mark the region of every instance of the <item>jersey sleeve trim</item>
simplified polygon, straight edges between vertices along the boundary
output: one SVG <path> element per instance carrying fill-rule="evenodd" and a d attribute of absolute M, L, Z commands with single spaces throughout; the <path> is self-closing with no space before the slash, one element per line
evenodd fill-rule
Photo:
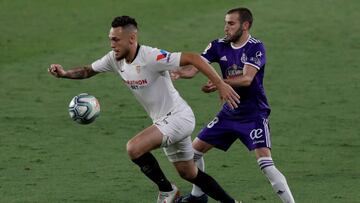
<path fill-rule="evenodd" d="M 246 65 L 250 65 L 254 67 L 258 70 L 260 70 L 260 67 L 254 64 L 247 62 L 243 63 Z"/>
<path fill-rule="evenodd" d="M 206 61 L 206 62 L 210 64 L 211 63 L 208 59 L 201 55 L 201 58 Z"/>

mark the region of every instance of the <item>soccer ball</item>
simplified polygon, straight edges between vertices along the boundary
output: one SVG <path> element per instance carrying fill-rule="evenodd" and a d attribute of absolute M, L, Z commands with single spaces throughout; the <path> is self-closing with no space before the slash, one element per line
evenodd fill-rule
<path fill-rule="evenodd" d="M 86 93 L 82 93 L 78 95 L 74 97 L 73 97 L 69 105 L 69 113 L 71 118 L 75 121 L 81 124 L 89 124 L 91 123 L 99 116 L 100 112 L 100 105 L 97 99 L 93 96 Z"/>

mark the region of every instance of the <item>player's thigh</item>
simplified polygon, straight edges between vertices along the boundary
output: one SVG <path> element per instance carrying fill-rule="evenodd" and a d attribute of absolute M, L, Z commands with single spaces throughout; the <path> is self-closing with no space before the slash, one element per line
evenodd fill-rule
<path fill-rule="evenodd" d="M 169 161 L 173 163 L 183 161 L 188 161 L 193 160 L 194 154 L 194 150 L 192 146 L 192 143 L 191 138 L 189 135 L 182 140 L 167 146 L 168 147 L 163 147 L 163 149 Z"/>
<path fill-rule="evenodd" d="M 162 132 L 163 136 L 163 141 L 161 146 L 163 147 L 167 147 L 178 142 L 191 135 L 195 127 L 195 117 L 190 107 L 184 107 L 186 108 L 176 111 L 172 112 L 166 116 L 163 117 L 154 122 L 154 125 Z"/>
<path fill-rule="evenodd" d="M 268 119 L 264 118 L 259 118 L 257 119 L 253 119 L 239 122 L 238 125 L 237 130 L 240 135 L 240 139 L 246 147 L 250 150 L 260 149 L 259 152 L 263 152 L 265 150 L 261 150 L 261 148 L 265 148 L 270 149 L 271 145 L 270 132 L 268 124 Z M 267 151 L 266 149 L 265 152 Z"/>
<path fill-rule="evenodd" d="M 140 132 L 128 141 L 127 146 L 127 151 L 129 155 L 132 159 L 137 158 L 143 154 L 157 148 L 159 148 L 162 142 L 163 138 L 163 136 L 160 130 L 156 127 L 152 125 L 152 126 L 149 127 Z"/>
<path fill-rule="evenodd" d="M 218 115 L 201 130 L 197 137 L 198 140 L 196 140 L 195 139 L 194 148 L 198 150 L 206 152 L 208 150 L 213 146 L 226 152 L 238 137 L 236 133 L 236 131 L 233 127 L 233 120 L 223 117 Z M 201 141 L 203 142 L 198 142 L 199 139 Z"/>
<path fill-rule="evenodd" d="M 163 136 L 161 147 L 163 147 L 164 151 L 168 158 L 171 162 L 186 161 L 193 159 L 193 151 L 191 139 L 191 135 L 195 127 L 195 118 L 193 113 L 190 107 L 186 107 L 178 111 L 173 112 L 169 115 L 156 121 L 154 125 L 162 132 Z"/>

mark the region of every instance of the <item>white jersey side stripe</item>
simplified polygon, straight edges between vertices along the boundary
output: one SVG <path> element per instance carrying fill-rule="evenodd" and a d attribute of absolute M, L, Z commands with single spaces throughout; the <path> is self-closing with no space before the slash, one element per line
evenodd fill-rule
<path fill-rule="evenodd" d="M 271 148 L 271 144 L 270 133 L 268 125 L 268 119 L 263 119 L 263 123 L 265 132 L 266 142 L 266 146 L 269 148 Z"/>

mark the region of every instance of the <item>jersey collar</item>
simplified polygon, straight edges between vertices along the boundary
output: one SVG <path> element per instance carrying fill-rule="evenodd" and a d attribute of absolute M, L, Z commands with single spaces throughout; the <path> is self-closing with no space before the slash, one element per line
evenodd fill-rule
<path fill-rule="evenodd" d="M 234 46 L 234 44 L 232 42 L 230 43 L 232 48 L 235 49 L 239 49 L 245 46 L 250 39 L 251 37 L 250 33 L 248 37 L 248 39 L 244 42 L 246 43 L 244 43 L 240 46 L 238 47 Z"/>
<path fill-rule="evenodd" d="M 139 52 L 140 46 L 140 44 L 138 43 L 135 55 L 133 59 L 129 64 L 131 64 L 136 58 Z"/>

